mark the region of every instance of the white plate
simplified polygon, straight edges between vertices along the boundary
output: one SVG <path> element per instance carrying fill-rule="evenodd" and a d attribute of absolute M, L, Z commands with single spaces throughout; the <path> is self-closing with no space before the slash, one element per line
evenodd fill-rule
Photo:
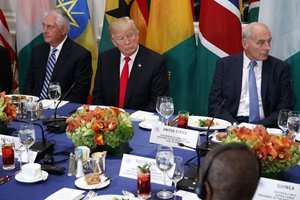
<path fill-rule="evenodd" d="M 26 98 L 27 99 L 31 97 L 33 100 L 34 101 L 38 101 L 39 99 L 39 97 L 30 95 L 26 95 L 18 94 L 14 94 L 10 95 L 5 95 L 9 97 L 15 96 L 19 97 L 17 96 L 25 96 Z"/>
<path fill-rule="evenodd" d="M 89 109 L 92 110 L 94 110 L 97 106 L 101 108 L 109 108 L 110 106 L 96 105 L 89 105 Z M 125 110 L 121 108 L 119 108 L 120 111 L 125 112 Z M 84 106 L 84 105 L 80 107 L 76 110 L 82 109 Z"/>
<path fill-rule="evenodd" d="M 101 177 L 101 181 L 102 179 L 107 181 L 103 181 L 98 184 L 88 185 L 85 180 L 85 176 L 78 178 L 75 182 L 75 184 L 78 188 L 90 190 L 93 189 L 100 189 L 105 187 L 109 185 L 110 184 L 110 180 L 107 180 L 106 179 L 108 178 L 104 176 L 99 176 Z"/>
<path fill-rule="evenodd" d="M 212 119 L 211 117 L 197 116 L 189 116 L 188 123 L 188 127 L 193 128 L 200 130 L 207 130 L 208 127 L 201 127 L 200 128 L 199 123 L 200 118 L 201 120 L 208 119 Z M 213 126 L 210 127 L 210 130 L 214 130 L 225 129 L 229 126 L 231 126 L 231 123 L 225 120 L 216 118 L 214 119 L 214 123 L 217 123 L 217 125 Z"/>
<path fill-rule="evenodd" d="M 22 172 L 19 173 L 15 175 L 15 179 L 20 182 L 27 183 L 34 183 L 39 181 L 43 181 L 41 180 L 45 181 L 48 177 L 48 173 L 47 172 L 42 170 L 41 176 L 37 178 L 33 179 L 27 179 L 22 176 Z"/>
<path fill-rule="evenodd" d="M 216 135 L 219 133 L 224 133 L 222 132 L 217 132 L 217 131 L 209 135 L 210 140 L 216 143 L 218 143 L 223 142 L 221 140 L 217 139 Z"/>
<path fill-rule="evenodd" d="M 123 200 L 121 199 L 128 200 L 140 200 L 139 198 L 131 197 L 129 197 L 121 195 L 99 195 L 95 197 L 93 197 L 89 200 Z"/>

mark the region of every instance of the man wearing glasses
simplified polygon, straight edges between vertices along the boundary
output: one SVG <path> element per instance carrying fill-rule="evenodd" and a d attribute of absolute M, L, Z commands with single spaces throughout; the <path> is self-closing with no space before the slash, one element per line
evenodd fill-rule
<path fill-rule="evenodd" d="M 93 95 L 93 104 L 98 105 L 105 105 L 138 110 L 155 111 L 155 106 L 157 97 L 167 95 L 168 87 L 168 75 L 166 61 L 161 55 L 139 44 L 139 32 L 134 23 L 135 22 L 127 17 L 123 17 L 116 20 L 110 24 L 110 36 L 115 48 L 106 51 L 99 55 L 98 62 L 98 67 L 95 79 Z"/>

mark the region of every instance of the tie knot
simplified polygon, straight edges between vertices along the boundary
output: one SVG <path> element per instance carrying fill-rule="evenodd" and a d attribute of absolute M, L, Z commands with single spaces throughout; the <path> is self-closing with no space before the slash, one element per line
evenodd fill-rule
<path fill-rule="evenodd" d="M 127 56 L 124 58 L 126 62 L 128 62 L 132 59 L 131 58 Z"/>
<path fill-rule="evenodd" d="M 53 48 L 52 50 L 52 54 L 55 54 L 58 50 L 59 49 Z"/>
<path fill-rule="evenodd" d="M 249 65 L 251 67 L 249 68 L 254 68 L 255 65 L 256 67 L 257 62 L 255 61 L 251 61 Z"/>

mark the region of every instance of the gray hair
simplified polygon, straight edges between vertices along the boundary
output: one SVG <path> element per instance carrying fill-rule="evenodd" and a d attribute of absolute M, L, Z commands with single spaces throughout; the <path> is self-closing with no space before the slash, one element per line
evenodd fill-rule
<path fill-rule="evenodd" d="M 118 18 L 111 23 L 110 26 L 109 30 L 110 32 L 110 36 L 112 37 L 114 33 L 115 33 L 121 30 L 128 30 L 126 29 L 131 28 L 134 32 L 138 34 L 139 31 L 138 30 L 136 26 L 134 21 L 127 16 L 119 18 Z"/>
<path fill-rule="evenodd" d="M 251 38 L 253 33 L 254 27 L 261 26 L 259 27 L 263 27 L 265 28 L 270 32 L 268 27 L 264 23 L 258 22 L 253 22 L 249 24 L 243 29 L 242 35 L 242 39 L 246 39 Z"/>
<path fill-rule="evenodd" d="M 45 17 L 49 15 L 54 15 L 56 18 L 56 23 L 59 27 L 66 26 L 67 28 L 67 33 L 70 29 L 70 22 L 68 17 L 66 13 L 61 9 L 56 9 L 45 13 L 44 16 Z"/>

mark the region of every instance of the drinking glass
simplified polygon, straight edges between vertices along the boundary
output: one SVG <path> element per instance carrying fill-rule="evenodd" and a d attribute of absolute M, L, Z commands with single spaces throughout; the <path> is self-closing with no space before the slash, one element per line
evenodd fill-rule
<path fill-rule="evenodd" d="M 176 191 L 177 183 L 183 178 L 184 174 L 184 167 L 182 159 L 182 157 L 178 156 L 174 156 L 174 163 L 172 167 L 168 172 L 167 174 L 171 181 L 173 182 L 175 187 L 174 192 L 174 196 L 176 196 Z M 175 198 L 176 200 L 176 197 Z"/>
<path fill-rule="evenodd" d="M 27 155 L 28 162 L 31 162 L 29 155 L 29 147 L 30 147 L 34 144 L 35 140 L 35 130 L 33 124 L 29 123 L 23 123 L 20 125 L 19 136 L 20 141 L 25 147 L 25 148 Z"/>
<path fill-rule="evenodd" d="M 166 185 L 166 172 L 172 168 L 174 161 L 173 151 L 172 147 L 167 146 L 163 145 L 159 145 L 157 150 L 156 159 L 156 164 L 159 169 L 163 172 L 164 185 Z M 163 199 L 168 199 L 172 197 L 173 195 L 174 194 L 170 191 L 168 191 L 164 188 L 163 190 L 158 192 L 157 195 L 158 198 Z"/>
<path fill-rule="evenodd" d="M 56 106 L 56 102 L 61 96 L 61 88 L 59 84 L 59 82 L 50 82 L 49 85 L 48 91 L 48 95 L 51 100 L 54 100 L 54 109 Z"/>
<path fill-rule="evenodd" d="M 291 111 L 290 110 L 289 115 L 287 122 L 287 126 L 289 131 L 292 132 L 293 135 L 293 139 L 295 139 L 296 135 L 299 134 L 300 134 L 300 112 L 298 111 Z"/>
<path fill-rule="evenodd" d="M 162 116 L 162 115 L 160 111 L 160 105 L 164 98 L 167 98 L 164 96 L 159 96 L 157 97 L 156 106 L 156 110 L 159 115 Z M 160 120 L 158 121 L 164 121 L 162 120 L 158 119 Z"/>
<path fill-rule="evenodd" d="M 290 110 L 283 109 L 279 111 L 278 118 L 278 122 L 277 120 L 278 125 L 282 130 L 284 133 L 285 135 L 286 133 L 288 128 L 287 127 L 287 122 Z"/>
<path fill-rule="evenodd" d="M 6 138 L 1 138 L 0 145 L 2 153 L 2 158 L 3 170 L 11 170 L 15 168 L 15 163 L 14 150 L 13 139 L 10 137 Z"/>
<path fill-rule="evenodd" d="M 161 102 L 159 108 L 160 114 L 164 117 L 165 121 L 166 122 L 164 122 L 167 127 L 168 123 L 168 119 L 174 112 L 174 106 L 172 97 L 165 97 L 161 99 Z"/>
<path fill-rule="evenodd" d="M 15 140 L 14 144 L 14 148 L 16 153 L 17 153 L 19 160 L 20 171 L 22 168 L 22 154 L 25 150 L 25 146 L 21 144 L 21 141 L 19 135 L 19 131 L 14 131 L 12 135 L 14 137 L 18 138 L 19 140 L 19 142 L 16 142 Z M 18 170 L 17 173 L 19 172 Z"/>

